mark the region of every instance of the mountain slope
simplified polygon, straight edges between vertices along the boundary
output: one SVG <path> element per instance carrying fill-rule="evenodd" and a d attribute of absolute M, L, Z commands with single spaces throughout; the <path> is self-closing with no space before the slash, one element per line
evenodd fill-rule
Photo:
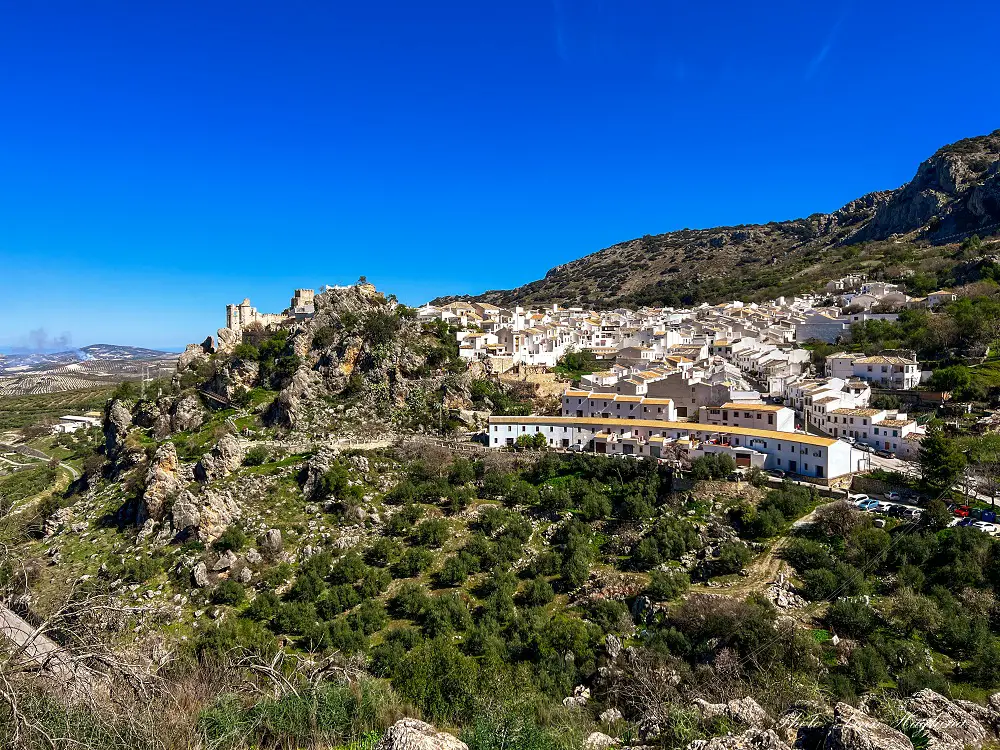
<path fill-rule="evenodd" d="M 993 234 L 1000 228 L 1000 129 L 989 135 L 963 140 L 942 148 L 920 165 L 913 180 L 896 190 L 870 193 L 829 214 L 815 214 L 803 219 L 765 224 L 678 231 L 630 240 L 551 269 L 544 278 L 511 290 L 489 291 L 475 298 L 497 304 L 577 303 L 598 306 L 654 304 L 688 304 L 703 301 L 716 302 L 731 298 L 760 299 L 803 290 L 816 280 L 840 273 L 889 265 L 897 253 L 892 247 L 905 243 L 918 249 L 918 257 L 940 257 L 941 253 L 932 248 L 970 236 Z M 854 250 L 861 244 L 868 252 Z"/>

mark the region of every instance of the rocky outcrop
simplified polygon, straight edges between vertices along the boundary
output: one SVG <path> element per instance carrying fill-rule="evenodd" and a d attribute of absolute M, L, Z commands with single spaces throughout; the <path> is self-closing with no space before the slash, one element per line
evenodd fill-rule
<path fill-rule="evenodd" d="M 198 481 L 207 482 L 224 477 L 240 467 L 245 455 L 245 449 L 239 439 L 232 435 L 228 434 L 222 437 L 209 454 L 203 457 L 195 467 L 195 476 Z"/>
<path fill-rule="evenodd" d="M 398 721 L 389 728 L 378 743 L 375 750 L 468 750 L 468 746 L 450 734 L 436 731 L 434 727 L 429 724 L 415 719 L 406 718 Z"/>
<path fill-rule="evenodd" d="M 845 703 L 838 703 L 834 712 L 834 720 L 828 732 L 824 746 L 825 750 L 913 750 L 913 744 L 907 736 L 859 710 Z"/>
<path fill-rule="evenodd" d="M 785 743 L 771 730 L 749 729 L 742 733 L 720 737 L 716 737 L 709 740 L 697 740 L 688 744 L 687 750 L 792 750 L 789 746 Z"/>
<path fill-rule="evenodd" d="M 133 423 L 131 412 L 121 400 L 115 399 L 109 403 L 106 408 L 103 429 L 105 440 L 105 453 L 109 460 L 113 461 L 117 459 L 125 449 L 125 439 Z"/>
<path fill-rule="evenodd" d="M 989 736 L 987 730 L 969 711 L 930 689 L 923 689 L 904 701 L 906 708 L 914 718 L 916 724 L 925 731 L 929 739 L 928 747 L 934 750 L 963 750 L 967 747 L 980 747 Z"/>
<path fill-rule="evenodd" d="M 242 515 L 242 509 L 237 497 L 230 490 L 216 490 L 207 487 L 197 494 L 185 489 L 174 502 L 172 510 L 172 526 L 175 534 L 197 532 L 198 538 L 204 541 L 211 541 L 219 537 L 231 523 Z"/>
<path fill-rule="evenodd" d="M 299 368 L 294 375 L 289 385 L 281 390 L 266 412 L 265 421 L 270 425 L 288 428 L 294 427 L 300 420 L 302 402 L 307 400 L 311 397 L 316 380 L 315 376 L 311 371 Z"/>
<path fill-rule="evenodd" d="M 773 725 L 773 720 L 761 706 L 751 697 L 747 696 L 724 704 L 713 704 L 700 699 L 693 701 L 701 713 L 703 721 L 710 722 L 719 718 L 725 718 L 746 727 L 761 729 Z"/>
<path fill-rule="evenodd" d="M 262 554 L 272 557 L 280 555 L 283 549 L 283 541 L 280 529 L 271 528 L 258 541 L 258 545 Z"/>
<path fill-rule="evenodd" d="M 181 432 L 195 430 L 203 425 L 207 417 L 206 411 L 197 395 L 193 394 L 188 394 L 177 401 L 172 410 L 171 427 L 174 432 Z"/>
<path fill-rule="evenodd" d="M 168 501 L 179 493 L 184 486 L 179 474 L 179 463 L 175 445 L 167 441 L 158 447 L 151 461 L 145 477 L 145 487 L 136 520 L 141 526 L 150 520 L 158 522 L 163 519 Z"/>
<path fill-rule="evenodd" d="M 594 731 L 585 740 L 583 746 L 584 750 L 607 750 L 616 747 L 620 744 L 618 740 L 610 736 L 600 732 Z"/>

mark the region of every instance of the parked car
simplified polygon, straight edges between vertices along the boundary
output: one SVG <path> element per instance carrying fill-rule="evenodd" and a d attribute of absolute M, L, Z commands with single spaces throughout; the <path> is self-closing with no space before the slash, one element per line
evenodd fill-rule
<path fill-rule="evenodd" d="M 969 527 L 980 522 L 975 519 L 968 517 L 958 518 L 957 526 L 962 527 Z"/>
<path fill-rule="evenodd" d="M 899 492 L 894 491 L 890 491 L 884 495 L 888 500 L 897 502 L 901 500 L 901 496 Z"/>
<path fill-rule="evenodd" d="M 770 476 L 777 478 L 784 478 L 787 476 L 785 472 L 781 470 L 776 469 L 772 469 L 767 472 Z"/>
<path fill-rule="evenodd" d="M 913 521 L 919 520 L 923 514 L 923 510 L 916 508 L 904 508 L 900 517 L 904 519 L 904 520 Z"/>
<path fill-rule="evenodd" d="M 972 527 L 978 530 L 991 535 L 995 535 L 1000 529 L 996 524 L 983 521 L 977 521 L 972 524 Z"/>
<path fill-rule="evenodd" d="M 955 515 L 960 517 L 965 518 L 969 517 L 970 513 L 970 508 L 966 504 L 961 506 L 957 506 L 953 511 Z"/>
<path fill-rule="evenodd" d="M 884 501 L 879 501 L 877 508 L 878 512 L 887 514 L 891 513 L 893 508 L 897 507 L 896 504 Z"/>
<path fill-rule="evenodd" d="M 853 446 L 858 450 L 869 453 L 873 452 L 873 449 L 869 446 L 865 444 L 861 443 L 857 443 Z"/>
<path fill-rule="evenodd" d="M 585 450 L 585 446 L 580 443 L 576 443 L 578 444 L 573 444 L 568 447 L 567 450 L 573 452 L 581 452 Z"/>
<path fill-rule="evenodd" d="M 902 517 L 906 511 L 910 509 L 903 505 L 895 505 L 889 510 L 889 515 L 893 517 Z"/>
<path fill-rule="evenodd" d="M 876 456 L 890 459 L 896 457 L 893 453 L 889 451 L 877 449 L 874 452 Z"/>
<path fill-rule="evenodd" d="M 855 503 L 859 501 L 869 499 L 869 495 L 862 493 L 848 493 L 848 500 Z"/>
<path fill-rule="evenodd" d="M 872 498 L 867 498 L 867 499 L 856 502 L 856 507 L 860 510 L 869 512 L 878 509 L 880 502 Z"/>

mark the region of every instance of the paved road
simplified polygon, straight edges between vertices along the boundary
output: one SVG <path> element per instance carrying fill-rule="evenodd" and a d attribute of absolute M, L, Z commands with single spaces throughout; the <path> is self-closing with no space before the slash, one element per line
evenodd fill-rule
<path fill-rule="evenodd" d="M 68 681 L 77 675 L 76 666 L 70 656 L 56 643 L 33 627 L 19 616 L 4 606 L 0 604 L 0 637 L 2 644 L 14 655 L 35 663 L 41 668 L 61 680 Z"/>

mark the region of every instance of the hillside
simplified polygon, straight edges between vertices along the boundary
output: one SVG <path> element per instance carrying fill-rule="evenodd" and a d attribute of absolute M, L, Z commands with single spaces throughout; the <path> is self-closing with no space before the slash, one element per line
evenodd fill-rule
<path fill-rule="evenodd" d="M 217 350 L 210 341 L 186 349 L 173 377 L 145 389 L 123 382 L 106 402 L 104 428 L 57 436 L 30 428 L 0 455 L 0 634 L 29 647 L 0 653 L 0 746 L 169 749 L 532 750 L 810 748 L 992 747 L 1000 725 L 1000 640 L 996 623 L 1000 541 L 973 528 L 945 528 L 952 516 L 936 499 L 920 522 L 865 513 L 807 487 L 752 473 L 749 481 L 732 481 L 736 463 L 726 455 L 679 459 L 675 464 L 533 450 L 499 453 L 459 438 L 464 412 L 511 405 L 501 383 L 477 378 L 457 356 L 452 332 L 364 284 L 318 294 L 314 319 L 279 329 L 248 328 Z M 18 413 L 43 403 L 19 399 Z"/>
<path fill-rule="evenodd" d="M 512 290 L 489 291 L 473 299 L 504 305 L 560 302 L 599 307 L 712 303 L 733 299 L 760 300 L 807 290 L 817 281 L 854 271 L 876 273 L 899 263 L 901 257 L 922 267 L 925 258 L 936 262 L 952 253 L 942 245 L 954 244 L 976 233 L 986 237 L 1000 228 L 1000 129 L 989 135 L 962 140 L 942 148 L 920 165 L 913 179 L 899 189 L 870 193 L 831 213 L 769 224 L 683 230 L 633 239 L 551 269 L 543 278 Z"/>

